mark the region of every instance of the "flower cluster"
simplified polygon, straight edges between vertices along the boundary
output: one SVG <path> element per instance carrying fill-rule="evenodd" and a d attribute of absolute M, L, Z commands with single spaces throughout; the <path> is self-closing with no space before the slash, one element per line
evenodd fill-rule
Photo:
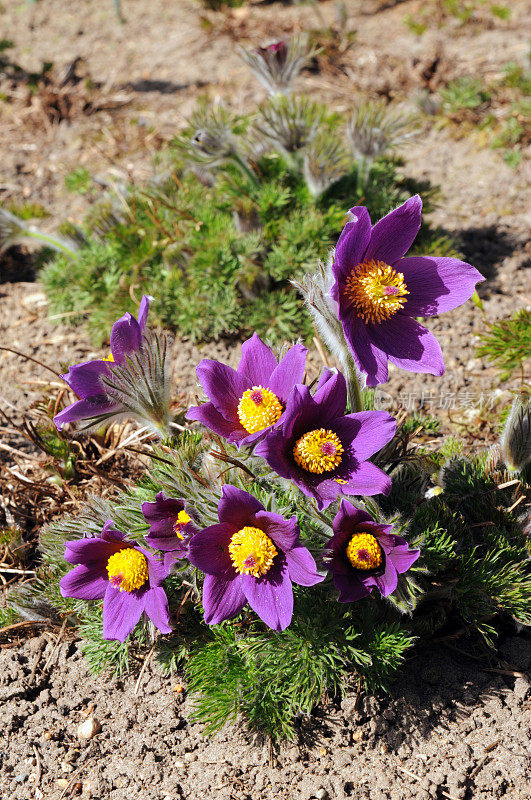
<path fill-rule="evenodd" d="M 109 519 L 100 536 L 67 542 L 65 560 L 77 566 L 61 580 L 62 596 L 103 601 L 103 637 L 124 640 L 144 613 L 163 634 L 171 629 L 167 599 L 162 584 L 179 559 L 204 573 L 202 599 L 205 621 L 212 625 L 236 616 L 247 604 L 268 627 L 281 632 L 291 623 L 294 603 L 293 583 L 307 588 L 323 582 L 333 584 L 341 603 L 360 601 L 376 588 L 383 598 L 396 591 L 399 575 L 406 572 L 420 555 L 400 536 L 343 497 L 389 494 L 392 479 L 370 459 L 392 441 L 397 421 L 386 412 L 351 407 L 344 374 L 326 369 L 313 392 L 304 383 L 307 349 L 296 343 L 279 361 L 270 347 L 255 334 L 242 345 L 241 360 L 236 370 L 213 360 L 202 360 L 196 372 L 208 401 L 188 409 L 187 418 L 200 423 L 255 458 L 263 458 L 267 482 L 287 481 L 300 502 L 330 527 L 330 534 L 319 553 L 314 554 L 304 545 L 297 516 L 286 517 L 265 508 L 254 495 L 229 483 L 222 487 L 215 524 L 202 526 L 203 510 L 186 498 L 172 498 L 159 491 L 153 502 L 143 502 L 141 510 L 149 530 L 145 540 L 149 551 L 114 529 Z M 442 374 L 444 368 L 438 342 L 415 318 L 451 309 L 468 299 L 482 276 L 471 266 L 459 260 L 405 256 L 420 226 L 421 199 L 415 196 L 372 227 L 366 208 L 354 207 L 334 253 L 329 293 L 315 293 L 311 302 L 329 317 L 335 308 L 337 330 L 343 330 L 345 346 L 370 387 L 387 378 L 387 360 L 411 371 Z M 56 416 L 56 425 L 116 412 L 102 381 L 133 352 L 141 351 L 149 299 L 143 298 L 138 320 L 126 314 L 111 331 L 111 361 L 94 361 L 72 367 L 64 378 L 82 399 Z M 322 512 L 336 503 L 336 514 L 330 522 Z"/>

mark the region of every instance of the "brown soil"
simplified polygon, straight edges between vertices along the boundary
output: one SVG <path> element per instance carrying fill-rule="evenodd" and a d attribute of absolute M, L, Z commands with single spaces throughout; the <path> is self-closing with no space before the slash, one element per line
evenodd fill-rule
<path fill-rule="evenodd" d="M 500 664 L 471 660 L 444 647 L 413 658 L 390 698 L 370 699 L 354 714 L 354 697 L 321 707 L 312 720 L 301 723 L 301 741 L 270 760 L 267 747 L 233 730 L 205 742 L 199 726 L 186 723 L 187 699 L 148 667 L 135 697 L 135 677 L 113 681 L 89 676 L 76 644 L 63 642 L 53 657 L 51 635 L 0 651 L 1 714 L 0 789 L 2 798 L 82 797 L 142 800 L 273 798 L 390 799 L 530 800 L 530 762 L 527 754 L 531 724 L 527 677 L 531 664 L 530 637 L 510 637 L 502 647 L 503 673 L 482 671 Z M 41 202 L 51 214 L 41 225 L 51 231 L 63 220 L 80 221 L 90 199 L 66 193 L 63 178 L 74 168 L 83 165 L 103 181 L 144 180 L 151 174 L 153 154 L 181 127 L 200 93 L 225 99 L 243 111 L 263 95 L 234 52 L 235 41 L 254 43 L 319 24 L 312 7 L 261 3 L 224 13 L 205 12 L 192 0 L 123 0 L 124 25 L 117 20 L 111 0 L 30 1 L 2 0 L 0 36 L 15 40 L 8 57 L 28 71 L 38 71 L 44 61 L 54 61 L 54 69 L 32 96 L 22 76 L 0 79 L 0 91 L 10 98 L 0 104 L 0 203 Z M 505 23 L 483 12 L 465 27 L 453 20 L 417 38 L 401 21 L 429 5 L 419 0 L 392 3 L 346 0 L 349 29 L 358 29 L 354 48 L 300 77 L 300 88 L 345 111 L 358 97 L 368 94 L 410 100 L 464 73 L 494 79 L 509 60 L 525 64 L 527 2 L 511 2 L 511 19 Z M 450 127 L 431 131 L 404 152 L 404 175 L 441 186 L 440 201 L 431 221 L 455 233 L 467 258 L 488 278 L 480 289 L 489 321 L 530 305 L 528 167 L 525 161 L 514 171 L 494 151 L 477 147 L 476 137 L 458 138 Z M 504 402 L 508 394 L 493 393 L 495 372 L 475 356 L 474 343 L 485 322 L 471 303 L 428 324 L 441 340 L 447 366 L 443 380 L 393 371 L 381 402 L 418 408 L 422 400 L 453 424 L 451 430 L 492 437 L 487 425 L 482 431 L 480 407 Z M 64 320 L 48 320 L 45 298 L 24 251 L 11 250 L 0 258 L 0 343 L 40 359 L 54 369 L 96 355 L 83 330 L 66 327 Z M 15 420 L 40 397 L 44 381 L 57 380 L 49 372 L 12 354 L 0 351 L 0 404 Z M 178 340 L 173 349 L 174 376 L 179 393 L 194 394 L 196 362 L 205 355 L 236 364 L 240 345 L 221 342 L 199 348 Z M 86 711 L 102 719 L 102 732 L 84 747 L 76 743 L 75 728 Z M 19 436 L 1 431 L 0 442 L 15 448 L 28 448 Z M 318 4 L 327 24 L 334 21 L 334 1 Z M 0 469 L 18 458 L 0 448 Z M 312 353 L 312 373 L 321 365 L 317 353 Z"/>

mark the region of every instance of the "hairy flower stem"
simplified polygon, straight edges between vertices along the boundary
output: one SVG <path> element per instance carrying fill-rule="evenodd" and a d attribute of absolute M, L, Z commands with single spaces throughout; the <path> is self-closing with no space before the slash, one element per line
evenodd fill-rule
<path fill-rule="evenodd" d="M 363 405 L 360 388 L 358 371 L 353 360 L 352 356 L 349 352 L 344 361 L 343 365 L 347 384 L 348 402 L 348 407 L 349 413 L 355 412 L 359 412 L 363 410 Z"/>
<path fill-rule="evenodd" d="M 371 160 L 361 156 L 358 160 L 357 179 L 357 192 L 361 195 L 364 191 L 366 186 L 372 163 Z"/>
<path fill-rule="evenodd" d="M 61 240 L 50 235 L 45 234 L 41 232 L 33 230 L 30 228 L 24 230 L 24 238 L 33 238 L 55 250 L 63 253 L 69 257 L 74 258 L 76 254 L 74 250 L 70 248 Z"/>
<path fill-rule="evenodd" d="M 230 159 L 250 181 L 254 187 L 258 187 L 258 181 L 256 177 L 252 172 L 244 161 L 237 153 L 233 153 L 230 157 Z"/>

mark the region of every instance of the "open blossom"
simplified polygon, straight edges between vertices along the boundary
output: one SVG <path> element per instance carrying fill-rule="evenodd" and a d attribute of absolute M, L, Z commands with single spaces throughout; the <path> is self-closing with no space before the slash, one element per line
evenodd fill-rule
<path fill-rule="evenodd" d="M 176 558 L 180 559 L 186 557 L 188 550 L 188 545 L 191 538 L 197 531 L 192 519 L 185 508 L 185 503 L 183 499 L 166 498 L 163 492 L 156 494 L 155 502 L 142 502 L 142 514 L 150 526 L 149 533 L 146 537 L 146 542 L 153 548 L 166 553 L 170 553 Z"/>
<path fill-rule="evenodd" d="M 209 526 L 195 535 L 190 542 L 189 561 L 205 573 L 203 589 L 203 603 L 206 622 L 212 625 L 233 617 L 248 603 L 265 624 L 277 631 L 284 630 L 291 622 L 293 610 L 293 583 L 309 587 L 323 580 L 316 570 L 316 565 L 311 553 L 299 542 L 299 528 L 296 516 L 286 519 L 277 514 L 266 511 L 259 501 L 246 492 L 233 486 L 225 485 L 218 507 L 219 524 Z"/>
<path fill-rule="evenodd" d="M 320 509 L 327 508 L 339 494 L 364 495 L 387 494 L 391 486 L 390 478 L 379 468 L 367 460 L 391 440 L 395 432 L 396 420 L 384 411 L 367 411 L 345 415 L 347 396 L 346 382 L 342 374 L 337 373 L 324 382 L 312 397 L 307 386 L 296 386 L 288 402 L 282 424 L 269 432 L 265 440 L 256 447 L 255 454 L 262 456 L 281 477 L 291 479 L 305 495 L 315 498 Z"/>
<path fill-rule="evenodd" d="M 388 360 L 405 370 L 443 375 L 444 365 L 440 346 L 433 334 L 417 322 L 415 317 L 432 316 L 456 308 L 472 296 L 476 283 L 485 279 L 473 266 L 454 258 L 423 256 L 404 257 L 420 229 L 422 202 L 417 194 L 372 226 L 368 211 L 363 205 L 350 209 L 351 219 L 346 225 L 337 243 L 332 270 L 335 282 L 330 293 L 338 305 L 338 311 L 344 334 L 357 366 L 367 377 L 367 386 L 376 386 L 388 379 Z"/>
<path fill-rule="evenodd" d="M 139 308 L 138 321 L 129 312 L 116 321 L 111 329 L 110 342 L 111 355 L 107 358 L 85 362 L 70 367 L 68 373 L 61 376 L 69 386 L 81 399 L 70 405 L 54 417 L 54 422 L 58 430 L 61 430 L 64 424 L 82 420 L 88 421 L 115 415 L 125 410 L 121 403 L 109 396 L 102 382 L 103 377 L 112 375 L 113 364 L 120 365 L 124 363 L 127 356 L 141 349 L 148 314 L 150 297 L 143 296 Z"/>
<path fill-rule="evenodd" d="M 89 600 L 103 599 L 103 639 L 125 641 L 144 613 L 163 634 L 171 632 L 167 597 L 161 585 L 169 571 L 163 562 L 133 542 L 128 540 L 123 533 L 113 527 L 113 520 L 107 520 L 100 536 L 73 540 L 66 543 L 65 558 L 69 563 L 77 565 L 60 580 L 61 596 Z"/>
<path fill-rule="evenodd" d="M 410 549 L 407 543 L 402 537 L 392 534 L 392 526 L 378 524 L 365 511 L 355 508 L 350 502 L 343 500 L 333 522 L 334 534 L 329 541 L 329 568 L 335 585 L 339 592 L 339 602 L 353 602 L 369 595 L 375 586 L 384 598 L 397 588 L 398 575 L 406 572 L 417 559 L 420 553 L 419 549 Z"/>
<path fill-rule="evenodd" d="M 210 401 L 200 406 L 189 408 L 187 419 L 196 420 L 238 446 L 253 444 L 263 438 L 267 431 L 281 419 L 287 400 L 294 386 L 302 381 L 305 368 L 307 349 L 299 344 L 293 346 L 279 363 L 271 350 L 256 333 L 242 345 L 240 362 L 236 370 L 214 360 L 203 359 L 197 367 L 198 378 Z"/>

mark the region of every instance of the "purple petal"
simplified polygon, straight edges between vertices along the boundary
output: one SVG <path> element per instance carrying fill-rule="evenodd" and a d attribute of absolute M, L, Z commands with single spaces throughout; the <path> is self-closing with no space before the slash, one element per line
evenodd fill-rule
<path fill-rule="evenodd" d="M 440 377 L 444 372 L 444 364 L 440 346 L 434 335 L 415 320 L 400 313 L 378 325 L 370 325 L 370 334 L 373 340 L 380 349 L 386 353 L 391 362 L 403 369 L 414 372 L 429 373 Z"/>
<path fill-rule="evenodd" d="M 150 589 L 151 588 L 159 587 L 163 581 L 169 574 L 169 568 L 166 564 L 163 558 L 155 557 L 142 548 L 136 546 L 136 549 L 143 554 L 146 558 L 148 566 L 149 582 Z"/>
<path fill-rule="evenodd" d="M 312 586 L 324 580 L 324 576 L 318 575 L 315 561 L 308 549 L 302 546 L 298 546 L 285 553 L 288 566 L 290 579 L 295 583 L 304 586 Z"/>
<path fill-rule="evenodd" d="M 229 421 L 219 412 L 211 402 L 207 402 L 199 406 L 191 407 L 186 414 L 186 419 L 197 421 L 224 438 L 228 438 L 235 430 L 241 430 L 242 434 L 246 435 L 246 432 L 239 422 Z"/>
<path fill-rule="evenodd" d="M 198 380 L 217 411 L 221 413 L 224 418 L 240 426 L 237 414 L 238 403 L 244 392 L 253 386 L 252 381 L 246 376 L 215 360 L 203 359 L 196 369 Z"/>
<path fill-rule="evenodd" d="M 99 537 L 93 538 L 82 538 L 66 542 L 65 547 L 65 559 L 72 564 L 87 564 L 94 561 L 103 560 L 108 560 L 110 556 L 124 548 L 122 543 L 105 541 Z"/>
<path fill-rule="evenodd" d="M 318 381 L 316 388 L 315 387 L 315 392 L 317 392 L 336 374 L 336 370 L 331 369 L 327 367 L 321 374 Z"/>
<path fill-rule="evenodd" d="M 220 623 L 224 620 L 229 619 L 237 615 L 245 605 L 246 599 L 241 586 L 241 582 L 239 577 L 230 580 L 226 580 L 216 575 L 212 575 L 206 574 L 203 586 L 203 597 L 204 617 L 206 622 L 211 625 Z"/>
<path fill-rule="evenodd" d="M 256 446 L 253 454 L 264 458 L 268 465 L 281 477 L 290 479 L 296 470 L 292 455 L 287 453 L 286 442 L 286 437 L 283 430 L 271 430 L 265 439 Z"/>
<path fill-rule="evenodd" d="M 353 570 L 348 574 L 333 573 L 333 582 L 339 592 L 339 602 L 345 603 L 350 602 L 355 602 L 368 596 L 370 592 Z"/>
<path fill-rule="evenodd" d="M 145 594 L 145 604 L 144 608 L 145 612 L 149 618 L 161 633 L 166 634 L 171 632 L 170 617 L 167 597 L 164 589 L 160 587 L 149 589 Z"/>
<path fill-rule="evenodd" d="M 114 527 L 114 523 L 112 519 L 107 519 L 102 529 L 101 537 L 104 541 L 113 543 L 118 542 L 122 543 L 122 546 L 133 546 L 133 543 L 127 541 L 125 534 Z"/>
<path fill-rule="evenodd" d="M 139 308 L 138 317 L 138 323 L 139 327 L 142 332 L 146 329 L 147 318 L 149 307 L 150 301 L 154 299 L 148 295 L 144 295 L 141 300 Z"/>
<path fill-rule="evenodd" d="M 293 516 L 289 519 L 285 519 L 281 515 L 263 510 L 259 510 L 256 515 L 256 523 L 272 540 L 279 549 L 286 553 L 294 547 L 298 541 L 300 532 L 297 517 Z"/>
<path fill-rule="evenodd" d="M 275 369 L 269 379 L 267 385 L 285 404 L 294 386 L 302 382 L 305 370 L 307 353 L 307 348 L 300 344 L 297 344 L 290 349 Z"/>
<path fill-rule="evenodd" d="M 104 597 L 109 581 L 106 569 L 106 560 L 98 564 L 94 564 L 90 566 L 81 565 L 77 566 L 65 575 L 60 581 L 60 589 L 62 597 L 68 597 L 87 600 L 96 600 Z"/>
<path fill-rule="evenodd" d="M 365 511 L 356 507 L 346 500 L 342 500 L 338 511 L 333 521 L 333 528 L 334 532 L 345 531 L 352 533 L 354 529 L 358 524 L 372 520 L 371 516 Z"/>
<path fill-rule="evenodd" d="M 83 420 L 89 421 L 103 415 L 114 414 L 124 410 L 120 404 L 107 398 L 105 394 L 96 397 L 80 400 L 72 404 L 56 415 L 53 419 L 54 424 L 59 431 L 65 424 Z"/>
<path fill-rule="evenodd" d="M 283 436 L 286 439 L 310 429 L 311 424 L 319 415 L 320 410 L 314 401 L 307 386 L 303 385 L 296 385 L 293 390 L 288 400 L 281 427 Z M 323 392 L 328 384 L 327 382 L 323 388 Z M 254 451 L 258 454 L 258 448 Z"/>
<path fill-rule="evenodd" d="M 334 421 L 332 426 L 344 447 L 359 462 L 365 461 L 392 440 L 396 429 L 396 421 L 391 415 L 384 411 L 365 411 L 351 414 Z"/>
<path fill-rule="evenodd" d="M 392 562 L 398 574 L 405 573 L 419 557 L 420 553 L 420 549 L 410 549 L 406 542 L 405 544 L 401 544 L 392 549 L 388 557 Z"/>
<path fill-rule="evenodd" d="M 370 242 L 365 253 L 365 260 L 371 260 L 382 261 L 387 264 L 392 265 L 409 250 L 416 237 L 421 225 L 422 202 L 420 196 L 416 195 L 408 199 L 405 203 L 382 218 L 372 229 Z"/>
<path fill-rule="evenodd" d="M 218 505 L 218 516 L 221 522 L 229 523 L 239 530 L 248 525 L 253 525 L 255 515 L 259 511 L 263 511 L 264 507 L 255 497 L 244 491 L 231 485 L 224 485 L 222 491 L 222 496 Z"/>
<path fill-rule="evenodd" d="M 347 391 L 346 382 L 344 376 L 338 372 L 330 377 L 315 393 L 313 398 L 314 402 L 325 409 L 328 420 L 332 420 L 343 415 L 345 412 L 347 400 Z"/>
<path fill-rule="evenodd" d="M 131 592 L 121 591 L 109 583 L 105 593 L 103 607 L 103 638 L 107 640 L 117 640 L 124 642 L 141 618 L 145 605 L 145 592 L 135 591 Z"/>
<path fill-rule="evenodd" d="M 364 260 L 365 252 L 371 240 L 371 222 L 369 214 L 366 208 L 361 206 L 350 208 L 351 219 L 345 226 L 336 245 L 332 270 L 337 280 L 341 282 L 347 277 L 353 268 Z"/>
<path fill-rule="evenodd" d="M 127 355 L 141 348 L 142 342 L 142 332 L 137 320 L 129 313 L 127 313 L 116 322 L 115 322 L 112 328 L 110 338 L 110 346 L 114 361 L 118 364 L 123 363 Z"/>
<path fill-rule="evenodd" d="M 483 281 L 484 277 L 470 264 L 453 258 L 444 258 L 415 256 L 402 259 L 393 266 L 403 274 L 408 292 L 403 312 L 409 316 L 431 316 L 454 309 L 468 300 L 474 292 L 476 283 Z"/>
<path fill-rule="evenodd" d="M 380 468 L 368 461 L 365 461 L 355 467 L 348 477 L 347 484 L 340 486 L 343 493 L 349 495 L 370 496 L 378 494 L 389 494 L 391 487 L 391 480 L 387 474 L 383 472 Z"/>
<path fill-rule="evenodd" d="M 68 373 L 61 375 L 63 379 L 78 396 L 83 399 L 96 396 L 105 395 L 105 390 L 101 382 L 102 375 L 110 375 L 111 371 L 109 367 L 109 362 L 102 360 L 95 360 L 84 362 L 70 367 Z"/>
<path fill-rule="evenodd" d="M 396 569 L 391 559 L 387 556 L 385 570 L 384 574 L 379 576 L 375 575 L 374 580 L 382 596 L 385 597 L 395 591 L 398 581 Z"/>
<path fill-rule="evenodd" d="M 251 381 L 251 385 L 260 385 L 265 387 L 269 386 L 269 380 L 272 374 L 277 367 L 277 360 L 272 351 L 255 332 L 252 337 L 243 343 L 241 347 L 241 357 L 237 372 Z"/>
<path fill-rule="evenodd" d="M 351 308 L 340 307 L 339 315 L 342 325 L 344 334 L 358 369 L 366 375 L 366 385 L 372 387 L 387 381 L 388 377 L 387 355 L 372 341 L 365 323 L 355 313 Z"/>
<path fill-rule="evenodd" d="M 160 492 L 156 495 L 155 502 L 144 502 L 141 506 L 142 513 L 147 522 L 151 524 L 159 521 L 168 520 L 173 521 L 184 508 L 184 500 L 180 498 L 166 498 L 163 492 Z"/>
<path fill-rule="evenodd" d="M 237 529 L 231 524 L 222 523 L 210 526 L 199 532 L 190 540 L 188 556 L 190 563 L 202 571 L 208 574 L 218 575 L 235 574 L 234 568 L 231 561 L 228 548 L 231 538 Z"/>
<path fill-rule="evenodd" d="M 241 585 L 248 602 L 251 607 L 264 623 L 274 630 L 281 631 L 288 627 L 291 621 L 293 612 L 293 594 L 292 585 L 285 557 L 277 557 L 273 565 L 266 574 L 257 579 L 249 575 L 241 575 Z"/>

